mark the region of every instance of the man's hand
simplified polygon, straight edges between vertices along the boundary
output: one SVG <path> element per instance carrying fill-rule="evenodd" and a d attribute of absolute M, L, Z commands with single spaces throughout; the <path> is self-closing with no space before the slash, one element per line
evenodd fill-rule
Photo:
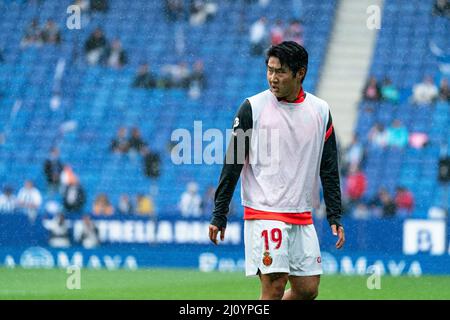
<path fill-rule="evenodd" d="M 224 241 L 225 235 L 225 228 L 220 228 L 220 230 L 217 226 L 211 225 L 209 225 L 209 237 L 212 242 L 217 245 L 218 245 L 218 243 L 217 236 L 220 231 L 220 240 L 223 241 Z"/>
<path fill-rule="evenodd" d="M 343 246 L 345 242 L 345 237 L 344 228 L 341 226 L 337 227 L 335 224 L 331 225 L 332 232 L 334 236 L 338 236 L 338 240 L 336 244 L 336 248 L 340 250 Z"/>

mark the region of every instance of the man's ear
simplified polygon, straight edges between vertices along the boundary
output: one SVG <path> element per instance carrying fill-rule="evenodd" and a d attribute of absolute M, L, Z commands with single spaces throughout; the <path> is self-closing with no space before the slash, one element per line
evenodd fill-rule
<path fill-rule="evenodd" d="M 302 67 L 298 70 L 298 71 L 296 75 L 296 79 L 297 78 L 300 80 L 304 79 L 304 78 L 306 74 L 306 68 Z"/>

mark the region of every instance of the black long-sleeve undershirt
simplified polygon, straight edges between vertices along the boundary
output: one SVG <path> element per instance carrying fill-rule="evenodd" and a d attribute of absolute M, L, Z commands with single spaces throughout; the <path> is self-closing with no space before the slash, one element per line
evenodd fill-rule
<path fill-rule="evenodd" d="M 322 184 L 327 215 L 327 219 L 330 225 L 335 224 L 337 227 L 342 225 L 340 220 L 342 216 L 341 196 L 337 149 L 336 142 L 336 138 L 332 122 L 331 112 L 329 115 L 329 119 L 327 125 L 327 132 L 331 129 L 331 135 L 326 140 L 324 144 L 320 169 L 320 176 Z"/>
<path fill-rule="evenodd" d="M 227 223 L 227 215 L 229 210 L 229 206 L 243 167 L 243 161 L 242 157 L 238 157 L 244 149 L 244 158 L 248 159 L 250 140 L 243 137 L 239 137 L 239 135 L 244 134 L 253 128 L 252 113 L 251 105 L 247 99 L 241 105 L 234 119 L 233 126 L 233 134 L 227 149 L 227 153 L 222 170 L 219 182 L 219 184 L 215 193 L 215 210 L 214 208 L 211 224 L 221 228 L 225 228 Z"/>

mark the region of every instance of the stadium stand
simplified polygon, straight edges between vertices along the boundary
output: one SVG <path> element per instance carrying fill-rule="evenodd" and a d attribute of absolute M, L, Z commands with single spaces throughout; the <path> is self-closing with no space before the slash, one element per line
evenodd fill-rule
<path fill-rule="evenodd" d="M 177 204 L 188 181 L 198 181 L 201 194 L 217 182 L 221 165 L 174 165 L 170 158 L 169 148 L 171 133 L 178 128 L 186 128 L 193 134 L 194 120 L 201 120 L 203 132 L 210 128 L 229 129 L 235 111 L 242 100 L 265 87 L 264 58 L 250 55 L 248 30 L 251 24 L 264 15 L 271 24 L 280 18 L 290 21 L 289 9 L 280 7 L 273 2 L 264 8 L 246 1 L 221 1 L 216 14 L 204 24 L 193 26 L 187 20 L 172 22 L 163 14 L 165 6 L 163 1 L 134 1 L 130 4 L 116 0 L 110 2 L 107 12 L 96 12 L 83 17 L 81 30 L 71 30 L 65 27 L 70 1 L 4 1 L 0 3 L 0 26 L 7 31 L 0 34 L 0 44 L 3 60 L 0 64 L 0 180 L 3 186 L 12 186 L 16 192 L 26 179 L 32 179 L 44 195 L 44 202 L 55 197 L 46 195 L 46 184 L 42 166 L 52 146 L 59 146 L 64 163 L 70 164 L 79 177 L 87 195 L 86 209 L 91 207 L 96 195 L 105 192 L 116 205 L 121 194 L 148 193 L 152 184 L 157 211 L 177 213 Z M 386 2 L 383 11 L 383 31 L 379 34 L 370 73 L 379 80 L 389 77 L 400 92 L 399 103 L 360 101 L 356 134 L 367 150 L 363 169 L 369 181 L 365 199 L 371 199 L 382 185 L 392 194 L 398 185 L 408 188 L 415 195 L 414 217 L 425 217 L 429 208 L 442 203 L 445 189 L 437 180 L 441 146 L 450 143 L 448 102 L 439 101 L 429 106 L 418 107 L 411 103 L 412 87 L 427 75 L 433 75 L 436 83 L 440 81 L 439 70 L 440 57 L 433 55 L 430 47 L 437 47 L 444 52 L 449 52 L 449 19 L 433 14 L 433 1 Z M 158 88 L 147 90 L 133 88 L 132 83 L 138 66 L 145 61 L 157 75 L 165 65 L 185 62 L 191 67 L 198 59 L 204 62 L 207 85 L 198 99 L 190 98 L 187 90 Z M 333 23 L 336 0 L 319 3 L 304 2 L 304 11 L 310 13 L 302 17 L 305 30 L 305 45 L 310 52 L 310 66 L 305 84 L 306 89 L 315 92 Z M 151 149 L 161 155 L 162 164 L 160 177 L 151 181 L 144 175 L 141 157 L 119 156 L 108 151 L 110 143 L 120 126 L 138 127 Z M 102 28 L 108 40 L 120 39 L 128 57 L 128 63 L 121 69 L 87 65 L 83 48 L 87 38 L 98 25 Z M 403 149 L 375 148 L 368 143 L 368 132 L 378 122 L 388 128 L 394 119 L 400 119 L 410 133 L 425 133 L 430 141 L 424 148 L 418 149 L 409 145 Z M 35 17 L 42 24 L 52 18 L 60 28 L 62 40 L 60 45 L 21 46 L 24 30 Z M 239 188 L 234 201 L 239 202 Z"/>
<path fill-rule="evenodd" d="M 438 161 L 446 145 L 450 145 L 449 114 L 450 109 L 448 101 L 440 100 L 428 105 L 418 106 L 411 102 L 412 87 L 423 80 L 424 76 L 431 75 L 436 85 L 440 82 L 441 77 L 449 77 L 442 72 L 440 57 L 433 54 L 432 47 L 437 46 L 444 52 L 450 52 L 450 44 L 448 34 L 450 27 L 450 19 L 432 14 L 433 1 L 386 1 L 383 12 L 382 32 L 379 32 L 370 74 L 379 80 L 389 77 L 400 92 L 400 100 L 398 104 L 387 101 L 371 102 L 362 100 L 359 106 L 356 134 L 366 147 L 367 156 L 364 168 L 369 182 L 366 197 L 371 198 L 377 191 L 380 186 L 386 187 L 392 194 L 397 186 L 403 186 L 412 191 L 416 199 L 416 205 L 412 216 L 426 218 L 430 207 L 444 205 L 445 186 L 438 182 Z M 409 132 L 426 134 L 429 141 L 423 148 L 415 148 L 410 144 L 403 149 L 387 148 L 382 149 L 371 146 L 367 139 L 371 127 L 378 123 L 388 128 L 394 119 L 400 119 Z"/>
<path fill-rule="evenodd" d="M 32 179 L 41 191 L 46 191 L 43 164 L 52 146 L 60 147 L 63 162 L 71 165 L 79 177 L 87 196 L 86 209 L 91 208 L 96 195 L 105 191 L 115 205 L 121 194 L 149 193 L 150 184 L 157 185 L 159 192 L 155 197 L 157 211 L 173 212 L 186 184 L 193 180 L 198 181 L 202 193 L 211 185 L 216 185 L 221 165 L 193 165 L 177 166 L 171 163 L 168 147 L 172 131 L 178 128 L 185 128 L 192 132 L 195 120 L 202 120 L 203 132 L 209 128 L 229 129 L 234 113 L 244 97 L 252 95 L 265 87 L 264 58 L 249 55 L 248 27 L 264 14 L 272 24 L 279 18 L 290 20 L 289 9 L 278 6 L 273 2 L 266 8 L 244 1 L 220 1 L 215 17 L 201 25 L 191 26 L 188 21 L 169 22 L 163 13 L 165 1 L 131 1 L 111 0 L 107 12 L 91 13 L 88 23 L 83 15 L 81 30 L 65 28 L 68 15 L 66 11 L 71 2 L 49 0 L 40 2 L 14 1 L 0 1 L 0 26 L 5 32 L 0 33 L 0 46 L 4 52 L 4 62 L 0 64 L 0 127 L 5 141 L 0 146 L 0 182 L 17 190 L 25 179 Z M 190 99 L 186 90 L 157 88 L 150 90 L 135 89 L 131 85 L 138 66 L 143 62 L 148 63 L 157 74 L 165 64 L 184 62 L 191 66 L 198 58 L 204 62 L 207 86 L 198 100 Z M 313 93 L 315 89 L 333 21 L 335 1 L 305 3 L 304 10 L 305 46 L 309 49 L 311 58 L 305 88 Z M 144 175 L 140 158 L 122 157 L 109 152 L 110 143 L 120 126 L 138 127 L 151 149 L 160 153 L 162 161 L 161 176 L 151 183 Z M 85 41 L 98 25 L 102 28 L 108 41 L 119 38 L 128 57 L 128 63 L 121 69 L 87 65 L 83 49 Z M 61 29 L 61 45 L 20 46 L 24 31 L 34 17 L 42 24 L 51 17 Z M 180 55 L 178 40 L 185 44 Z M 43 192 L 45 201 L 54 199 Z"/>

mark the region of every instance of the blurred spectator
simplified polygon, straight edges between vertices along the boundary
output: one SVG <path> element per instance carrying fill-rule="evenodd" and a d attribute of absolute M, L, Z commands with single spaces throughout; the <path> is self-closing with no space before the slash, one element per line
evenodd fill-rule
<path fill-rule="evenodd" d="M 371 200 L 370 205 L 371 209 L 375 211 L 375 215 L 382 217 L 393 217 L 396 213 L 396 206 L 394 201 L 391 196 L 385 188 L 380 188 L 376 196 Z"/>
<path fill-rule="evenodd" d="M 197 60 L 194 64 L 193 70 L 191 76 L 190 74 L 190 78 L 191 86 L 193 82 L 197 82 L 200 88 L 203 89 L 206 87 L 206 78 L 204 72 L 204 65 L 202 60 Z"/>
<path fill-rule="evenodd" d="M 388 142 L 388 133 L 385 129 L 383 125 L 379 123 L 376 123 L 370 130 L 368 135 L 368 139 L 371 144 L 378 147 L 383 148 L 387 146 Z"/>
<path fill-rule="evenodd" d="M 129 140 L 128 141 L 129 151 L 134 151 L 140 153 L 142 150 L 146 145 L 146 144 L 142 138 L 141 135 L 140 131 L 138 128 L 134 127 L 131 131 L 131 136 Z"/>
<path fill-rule="evenodd" d="M 185 62 L 181 62 L 177 64 L 167 64 L 162 67 L 163 82 L 163 86 L 167 88 L 183 88 L 188 89 L 191 76 L 191 73 L 188 66 Z"/>
<path fill-rule="evenodd" d="M 36 18 L 31 21 L 31 22 L 27 28 L 26 28 L 24 36 L 21 42 L 21 46 L 24 47 L 35 44 L 36 45 L 41 45 L 42 43 L 42 31 L 37 18 Z"/>
<path fill-rule="evenodd" d="M 392 124 L 388 129 L 388 145 L 392 147 L 403 148 L 408 144 L 409 139 L 409 135 L 408 131 L 404 125 L 403 125 L 399 119 L 395 119 Z"/>
<path fill-rule="evenodd" d="M 257 56 L 262 55 L 267 45 L 267 21 L 265 17 L 260 17 L 256 22 L 251 25 L 250 30 L 250 37 L 251 51 L 250 49 L 251 54 Z"/>
<path fill-rule="evenodd" d="M 374 101 L 379 101 L 381 97 L 381 91 L 379 86 L 375 77 L 372 76 L 366 84 L 363 90 L 363 96 L 365 100 Z"/>
<path fill-rule="evenodd" d="M 138 88 L 144 88 L 146 89 L 155 88 L 157 84 L 156 77 L 151 72 L 149 68 L 148 64 L 141 64 L 138 69 L 137 73 L 133 82 L 133 87 Z"/>
<path fill-rule="evenodd" d="M 76 176 L 72 181 L 70 181 L 65 191 L 63 200 L 63 204 L 66 211 L 71 213 L 74 212 L 80 212 L 83 208 L 85 204 L 86 200 L 85 193 Z"/>
<path fill-rule="evenodd" d="M 370 212 L 366 205 L 362 203 L 358 203 L 352 213 L 353 218 L 359 220 L 368 220 L 370 217 Z"/>
<path fill-rule="evenodd" d="M 434 83 L 432 77 L 428 76 L 425 76 L 423 82 L 422 82 L 413 86 L 413 103 L 421 105 L 426 104 L 430 104 L 435 101 L 438 97 L 439 93 L 437 86 Z"/>
<path fill-rule="evenodd" d="M 356 135 L 353 135 L 353 138 L 351 143 L 348 147 L 345 153 L 345 165 L 347 168 L 352 167 L 360 167 L 362 163 L 364 156 L 364 147 L 359 141 Z"/>
<path fill-rule="evenodd" d="M 50 191 L 54 192 L 59 188 L 60 180 L 61 173 L 63 169 L 63 165 L 60 159 L 60 153 L 58 148 L 54 147 L 51 150 L 49 157 L 45 160 L 44 167 L 44 171 L 46 178 Z"/>
<path fill-rule="evenodd" d="M 90 0 L 90 10 L 93 11 L 103 12 L 103 13 L 107 12 L 109 8 L 107 0 Z"/>
<path fill-rule="evenodd" d="M 33 182 L 29 180 L 27 180 L 24 185 L 24 187 L 20 189 L 17 198 L 17 207 L 23 209 L 28 216 L 31 222 L 35 222 L 34 221 L 37 215 L 39 209 L 42 203 L 42 198 L 41 194 L 38 189 L 34 187 Z"/>
<path fill-rule="evenodd" d="M 397 212 L 400 216 L 404 217 L 408 216 L 412 213 L 414 206 L 414 197 L 412 193 L 410 191 L 403 187 L 397 187 L 396 192 L 395 199 L 395 203 L 397 208 Z"/>
<path fill-rule="evenodd" d="M 190 182 L 187 186 L 186 191 L 181 195 L 181 199 L 179 204 L 179 208 L 183 217 L 197 217 L 201 216 L 201 205 L 202 199 L 198 192 L 198 184 L 194 182 Z"/>
<path fill-rule="evenodd" d="M 60 190 L 63 195 L 70 184 L 71 185 L 74 184 L 78 182 L 78 178 L 70 165 L 64 165 L 60 178 Z"/>
<path fill-rule="evenodd" d="M 280 19 L 279 18 L 271 28 L 270 31 L 271 45 L 277 45 L 284 41 L 284 28 L 283 21 Z"/>
<path fill-rule="evenodd" d="M 367 180 L 365 174 L 356 166 L 351 166 L 350 169 L 349 174 L 347 178 L 346 185 L 346 194 L 351 203 L 352 204 L 361 199 L 365 193 L 367 186 Z"/>
<path fill-rule="evenodd" d="M 450 90 L 448 82 L 449 81 L 445 78 L 443 78 L 440 83 L 439 92 L 439 98 L 440 100 L 450 102 Z"/>
<path fill-rule="evenodd" d="M 109 200 L 106 194 L 102 193 L 96 197 L 96 198 L 94 202 L 93 209 L 93 214 L 99 216 L 101 215 L 106 216 L 110 216 L 114 214 L 114 209 Z"/>
<path fill-rule="evenodd" d="M 215 187 L 211 186 L 210 185 L 205 193 L 201 204 L 203 215 L 209 215 L 213 212 L 215 204 Z"/>
<path fill-rule="evenodd" d="M 56 44 L 60 44 L 61 40 L 61 35 L 58 27 L 55 22 L 51 19 L 48 19 L 44 28 L 42 32 L 42 39 L 44 43 Z"/>
<path fill-rule="evenodd" d="M 129 142 L 126 136 L 127 136 L 127 129 L 124 127 L 122 127 L 118 130 L 116 138 L 112 140 L 111 146 L 111 150 L 115 153 L 127 153 L 129 149 Z"/>
<path fill-rule="evenodd" d="M 138 194 L 136 200 L 136 212 L 138 215 L 153 216 L 155 212 L 154 203 L 151 197 L 142 194 Z"/>
<path fill-rule="evenodd" d="M 191 0 L 190 9 L 190 24 L 194 26 L 202 25 L 208 20 L 212 18 L 216 13 L 218 9 L 217 4 L 210 0 Z"/>
<path fill-rule="evenodd" d="M 117 209 L 120 214 L 125 214 L 125 215 L 134 213 L 134 209 L 129 196 L 126 194 L 121 194 L 119 199 L 119 203 L 118 204 Z"/>
<path fill-rule="evenodd" d="M 414 132 L 409 135 L 409 143 L 413 148 L 420 149 L 424 147 L 428 144 L 429 140 L 429 138 L 427 134 L 422 132 Z"/>
<path fill-rule="evenodd" d="M 433 8 L 433 14 L 439 16 L 450 18 L 450 1 L 448 0 L 435 0 L 435 2 Z"/>
<path fill-rule="evenodd" d="M 390 194 L 387 191 L 381 194 L 381 200 L 383 207 L 383 217 L 388 217 L 386 218 L 392 217 L 396 214 L 396 210 L 397 210 L 395 203 Z"/>
<path fill-rule="evenodd" d="M 202 61 L 200 60 L 199 60 L 194 63 L 193 73 L 190 75 L 189 86 L 189 95 L 192 99 L 196 99 L 199 97 L 206 86 L 206 80 L 204 72 L 204 66 Z"/>
<path fill-rule="evenodd" d="M 50 232 L 49 239 L 49 246 L 57 248 L 66 248 L 71 245 L 70 241 L 69 232 L 69 225 L 65 219 L 63 214 L 59 213 L 53 219 L 43 220 L 43 226 Z"/>
<path fill-rule="evenodd" d="M 165 0 L 166 2 L 166 8 L 164 11 L 168 20 L 173 22 L 178 20 L 182 20 L 184 16 L 184 0 Z"/>
<path fill-rule="evenodd" d="M 385 78 L 383 81 L 381 88 L 381 94 L 383 99 L 389 102 L 396 104 L 399 102 L 399 97 L 400 99 L 399 93 L 397 89 L 392 83 L 392 82 L 389 78 Z"/>
<path fill-rule="evenodd" d="M 161 162 L 159 154 L 155 152 L 153 152 L 147 147 L 149 146 L 145 146 L 142 150 L 143 161 L 144 165 L 144 175 L 150 178 L 158 178 L 160 175 L 160 166 Z"/>
<path fill-rule="evenodd" d="M 108 45 L 106 38 L 103 32 L 100 28 L 96 28 L 94 31 L 86 41 L 84 46 L 86 55 L 87 62 L 91 65 L 95 65 L 100 62 L 100 61 L 104 55 Z"/>
<path fill-rule="evenodd" d="M 0 195 L 0 213 L 12 213 L 15 211 L 16 203 L 16 198 L 14 194 L 13 195 L 13 190 L 12 188 L 8 186 L 3 189 L 3 193 L 1 194 Z"/>
<path fill-rule="evenodd" d="M 80 23 L 84 26 L 84 25 L 88 25 L 92 17 L 92 13 L 90 9 L 90 0 L 75 0 L 72 5 L 76 5 L 79 9 L 81 14 L 81 19 Z"/>
<path fill-rule="evenodd" d="M 295 19 L 290 22 L 289 26 L 286 30 L 284 36 L 284 41 L 294 41 L 300 44 L 301 45 L 303 45 L 304 40 L 303 39 L 303 26 L 300 20 L 295 20 Z"/>
<path fill-rule="evenodd" d="M 81 12 L 86 12 L 87 14 L 90 10 L 90 0 L 75 0 L 74 5 L 78 6 L 80 8 Z"/>
<path fill-rule="evenodd" d="M 88 215 L 84 215 L 83 217 L 82 224 L 82 229 L 80 237 L 80 241 L 83 247 L 87 249 L 91 249 L 96 247 L 100 245 L 100 241 L 99 236 L 98 229 Z"/>
<path fill-rule="evenodd" d="M 127 57 L 120 40 L 116 39 L 112 42 L 112 46 L 108 48 L 106 52 L 106 61 L 108 66 L 115 68 L 120 68 L 124 66 L 127 62 Z"/>
<path fill-rule="evenodd" d="M 441 207 L 437 206 L 433 206 L 429 208 L 427 215 L 428 219 L 441 219 L 445 220 L 447 216 L 447 213 L 445 209 Z"/>

